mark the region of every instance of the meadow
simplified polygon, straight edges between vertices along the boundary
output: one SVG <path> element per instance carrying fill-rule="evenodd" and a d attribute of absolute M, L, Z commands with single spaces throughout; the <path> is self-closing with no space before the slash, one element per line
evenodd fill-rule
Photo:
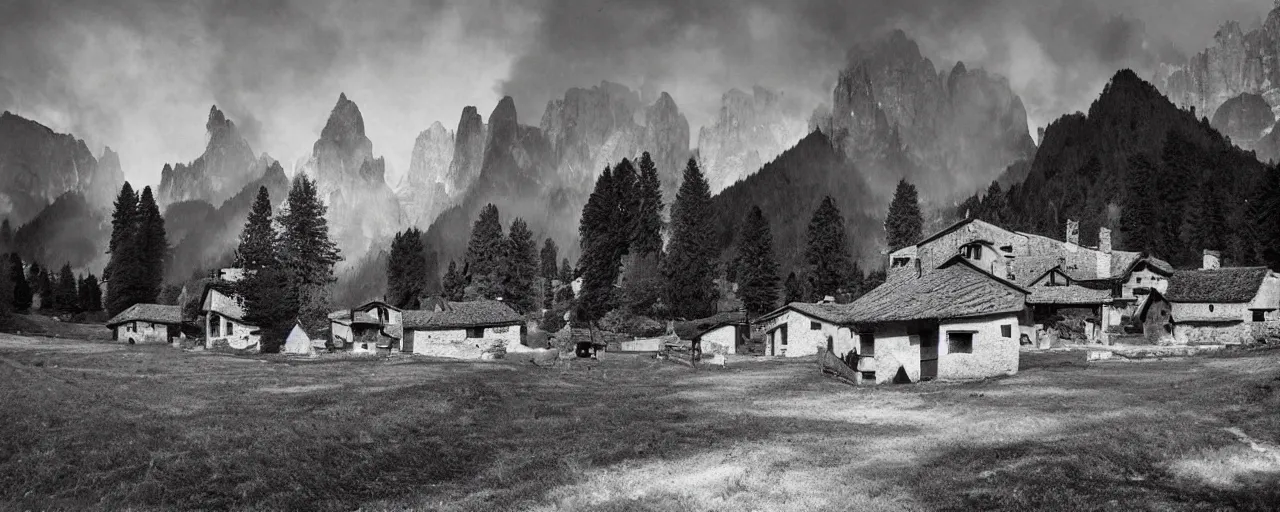
<path fill-rule="evenodd" d="M 1153 361 L 1085 363 L 1082 352 L 1026 353 L 1017 376 L 976 382 L 854 387 L 823 378 L 812 361 L 746 360 L 725 368 L 694 369 L 641 356 L 606 354 L 600 361 L 570 360 L 547 368 L 520 361 L 468 362 L 405 357 L 292 359 L 280 356 L 236 356 L 183 351 L 165 346 L 124 346 L 107 342 L 0 334 L 0 509 L 509 510 L 727 510 L 1268 510 L 1280 504 L 1280 350 L 1264 350 Z"/>

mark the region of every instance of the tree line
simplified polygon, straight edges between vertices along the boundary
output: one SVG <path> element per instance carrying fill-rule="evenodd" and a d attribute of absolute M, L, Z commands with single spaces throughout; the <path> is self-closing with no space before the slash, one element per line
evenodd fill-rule
<path fill-rule="evenodd" d="M 170 256 L 163 219 L 150 187 L 144 187 L 142 194 L 137 193 L 127 181 L 116 198 L 112 218 L 112 231 L 107 253 L 111 256 L 103 273 L 103 279 L 107 284 L 105 306 L 109 315 L 114 316 L 137 303 L 155 303 L 163 285 L 164 268 Z"/>

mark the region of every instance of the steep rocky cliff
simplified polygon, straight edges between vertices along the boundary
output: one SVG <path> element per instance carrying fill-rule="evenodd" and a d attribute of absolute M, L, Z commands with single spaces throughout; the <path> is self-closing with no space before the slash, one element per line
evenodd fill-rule
<path fill-rule="evenodd" d="M 1231 139 L 1234 144 L 1243 149 L 1250 150 L 1257 148 L 1259 140 L 1267 134 L 1275 123 L 1276 118 L 1269 104 L 1261 95 L 1250 93 L 1243 93 L 1230 99 L 1221 105 L 1214 114 L 1211 122 L 1212 126 Z"/>
<path fill-rule="evenodd" d="M 313 149 L 312 155 L 301 170 L 315 178 L 322 198 L 328 207 L 328 218 L 331 234 L 348 261 L 358 258 L 368 251 L 372 244 L 380 244 L 401 228 L 403 217 L 399 202 L 385 180 L 385 161 L 381 158 L 373 158 L 373 142 L 366 136 L 363 117 L 357 105 L 341 93 Z"/>
<path fill-rule="evenodd" d="M 939 72 L 930 60 L 922 56 L 917 44 L 901 31 L 894 31 L 884 38 L 850 51 L 848 66 L 839 75 L 828 116 L 824 106 L 817 110 L 809 124 L 828 133 L 845 154 L 867 172 L 871 188 L 887 198 L 899 178 L 905 177 L 916 184 L 925 198 L 936 200 L 953 199 L 985 185 L 1000 175 L 1010 163 L 1033 156 L 1036 147 L 1029 133 L 1024 105 L 1004 77 L 958 63 L 949 71 Z"/>
<path fill-rule="evenodd" d="M 453 158 L 449 165 L 445 182 L 445 193 L 450 197 L 459 197 L 469 189 L 479 174 L 483 159 L 488 130 L 482 117 L 474 106 L 468 106 L 463 109 L 456 132 Z"/>
<path fill-rule="evenodd" d="M 57 133 L 37 122 L 23 118 L 6 111 L 0 117 L 0 216 L 9 217 L 12 226 L 17 226 L 33 218 L 43 209 L 68 192 L 79 192 L 90 207 L 97 210 L 107 210 L 110 206 L 110 202 L 124 181 L 117 156 L 108 149 L 104 151 L 105 166 L 94 157 L 84 142 L 71 135 Z"/>
<path fill-rule="evenodd" d="M 219 204 L 240 190 L 247 183 L 262 175 L 265 169 L 264 162 L 257 158 L 247 141 L 243 138 L 233 122 L 214 105 L 210 110 L 206 124 L 208 142 L 203 154 L 188 164 L 166 164 L 162 170 L 161 181 L 158 191 L 158 201 L 163 205 L 181 201 L 202 200 L 214 204 Z"/>
<path fill-rule="evenodd" d="M 795 144 L 806 134 L 805 120 L 789 117 L 781 107 L 779 93 L 758 86 L 750 93 L 735 89 L 723 94 L 719 113 L 712 124 L 701 129 L 698 138 L 700 164 L 714 193 L 758 171 L 764 164 Z"/>
<path fill-rule="evenodd" d="M 406 225 L 425 227 L 444 209 L 451 205 L 452 198 L 448 195 L 446 183 L 455 148 L 455 134 L 437 121 L 427 130 L 420 133 L 416 140 L 410 162 L 409 170 L 402 178 L 396 189 L 396 193 L 403 209 Z"/>

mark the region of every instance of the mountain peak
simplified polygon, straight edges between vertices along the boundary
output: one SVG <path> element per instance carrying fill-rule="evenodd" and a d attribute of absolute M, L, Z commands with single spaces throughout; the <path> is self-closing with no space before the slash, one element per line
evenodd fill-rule
<path fill-rule="evenodd" d="M 339 98 L 326 124 L 321 133 L 321 138 L 330 140 L 359 139 L 365 137 L 365 129 L 361 112 L 356 104 L 348 99 L 345 93 L 341 93 Z"/>

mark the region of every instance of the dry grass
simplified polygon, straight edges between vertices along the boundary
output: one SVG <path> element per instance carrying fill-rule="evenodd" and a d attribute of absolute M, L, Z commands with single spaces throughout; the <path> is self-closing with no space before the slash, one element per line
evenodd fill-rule
<path fill-rule="evenodd" d="M 1133 363 L 1086 363 L 1078 352 L 1025 356 L 1024 371 L 1015 377 L 974 383 L 854 388 L 826 380 L 810 362 L 775 361 L 699 371 L 632 356 L 538 368 L 532 364 L 370 359 L 297 359 L 186 353 L 166 347 L 126 346 L 0 335 L 0 499 L 0 509 L 165 509 L 210 508 L 324 510 L 721 510 L 1110 509 L 1114 510 L 1269 509 L 1280 503 L 1280 414 L 1280 352 Z"/>

